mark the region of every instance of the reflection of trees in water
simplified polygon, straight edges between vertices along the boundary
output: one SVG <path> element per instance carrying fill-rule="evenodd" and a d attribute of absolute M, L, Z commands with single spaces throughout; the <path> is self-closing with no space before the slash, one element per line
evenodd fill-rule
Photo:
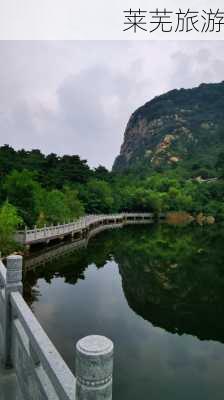
<path fill-rule="evenodd" d="M 201 228 L 176 228 L 161 226 L 151 235 L 142 235 L 141 239 L 129 241 L 130 250 L 117 255 L 116 259 L 122 279 L 123 289 L 130 307 L 138 314 L 155 325 L 180 334 L 187 333 L 197 336 L 202 339 L 211 339 L 224 341 L 224 324 L 222 320 L 224 305 L 224 259 L 223 238 L 224 232 L 221 228 L 217 232 L 217 227 Z"/>
<path fill-rule="evenodd" d="M 130 307 L 138 314 L 155 325 L 164 328 L 171 332 L 195 334 L 202 339 L 211 339 L 224 341 L 224 324 L 222 320 L 224 305 L 224 248 L 223 244 L 224 232 L 223 227 L 172 227 L 164 225 L 156 227 L 145 226 L 127 227 L 121 230 L 106 232 L 90 241 L 87 249 L 81 249 L 28 273 L 25 279 L 25 287 L 29 287 L 31 302 L 39 299 L 34 297 L 31 288 L 35 286 L 38 279 L 43 278 L 50 283 L 52 279 L 58 276 L 64 278 L 66 283 L 75 284 L 80 279 L 85 279 L 84 271 L 90 264 L 94 264 L 99 268 L 104 266 L 106 262 L 112 258 L 117 262 L 122 279 L 123 289 Z"/>
<path fill-rule="evenodd" d="M 85 255 L 85 251 L 78 249 L 75 253 L 67 255 L 47 263 L 44 265 L 30 271 L 25 272 L 24 277 L 24 296 L 29 304 L 31 304 L 35 301 L 38 301 L 39 292 L 37 287 L 37 283 L 39 279 L 44 279 L 49 285 L 53 279 L 59 277 L 64 278 L 65 282 L 71 284 L 75 285 L 79 279 L 84 279 L 84 272 L 88 265 Z"/>
<path fill-rule="evenodd" d="M 37 302 L 41 294 L 37 287 L 37 278 L 34 273 L 30 273 L 28 277 L 26 276 L 27 275 L 23 276 L 23 294 L 28 304 L 29 304 L 31 307 L 33 302 Z"/>

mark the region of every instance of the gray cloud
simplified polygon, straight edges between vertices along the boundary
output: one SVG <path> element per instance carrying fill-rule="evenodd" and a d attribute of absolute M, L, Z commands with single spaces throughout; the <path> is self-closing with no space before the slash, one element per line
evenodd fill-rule
<path fill-rule="evenodd" d="M 100 163 L 110 167 L 119 150 L 126 124 L 130 115 L 136 108 L 157 95 L 177 87 L 192 87 L 203 82 L 214 82 L 223 80 L 224 55 L 222 42 L 172 42 L 106 42 L 102 41 L 94 42 L 25 42 L 0 42 L 0 49 L 2 62 L 0 69 L 0 144 L 8 143 L 18 148 L 39 148 L 46 153 L 51 152 L 77 154 L 89 161 L 91 165 L 96 166 Z"/>

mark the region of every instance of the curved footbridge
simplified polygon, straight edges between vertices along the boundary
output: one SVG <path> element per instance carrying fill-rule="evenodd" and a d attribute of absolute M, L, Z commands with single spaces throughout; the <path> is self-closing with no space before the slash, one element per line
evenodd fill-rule
<path fill-rule="evenodd" d="M 100 215 L 89 215 L 82 217 L 78 220 L 70 223 L 59 225 L 46 226 L 43 228 L 26 229 L 23 231 L 18 231 L 15 236 L 15 240 L 20 243 L 27 246 L 37 243 L 48 243 L 52 240 L 59 239 L 63 239 L 67 236 L 70 236 L 79 240 L 90 236 L 102 230 L 117 227 L 121 227 L 126 224 L 151 223 L 154 219 L 154 213 L 120 213 L 122 214 Z M 161 219 L 164 217 L 162 214 L 158 217 Z"/>

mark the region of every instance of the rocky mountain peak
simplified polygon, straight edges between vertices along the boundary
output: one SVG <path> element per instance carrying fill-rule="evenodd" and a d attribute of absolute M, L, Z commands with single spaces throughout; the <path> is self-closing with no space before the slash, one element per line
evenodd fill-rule
<path fill-rule="evenodd" d="M 132 115 L 127 125 L 124 136 L 124 140 L 121 148 L 120 155 L 116 158 L 113 169 L 119 171 L 130 168 L 142 163 L 151 167 L 156 168 L 161 166 L 176 165 L 191 159 L 197 155 L 201 159 L 204 153 L 213 151 L 212 157 L 214 160 L 217 153 L 217 145 L 224 145 L 224 80 L 223 82 L 214 84 L 202 84 L 198 87 L 191 89 L 176 89 L 155 98 L 136 110 Z"/>

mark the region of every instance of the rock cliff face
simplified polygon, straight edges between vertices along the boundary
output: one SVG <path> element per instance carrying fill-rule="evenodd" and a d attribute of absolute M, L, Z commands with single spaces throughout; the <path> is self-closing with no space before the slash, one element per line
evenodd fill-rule
<path fill-rule="evenodd" d="M 132 115 L 125 130 L 124 141 L 121 147 L 120 155 L 116 159 L 113 168 L 116 171 L 121 171 L 131 167 L 135 167 L 139 165 L 147 165 L 153 168 L 170 165 L 179 165 L 184 162 L 202 161 L 202 165 L 208 163 L 214 164 L 220 150 L 220 146 L 224 146 L 224 81 L 216 84 L 201 84 L 198 88 L 174 90 L 160 96 L 156 97 L 135 111 Z"/>

